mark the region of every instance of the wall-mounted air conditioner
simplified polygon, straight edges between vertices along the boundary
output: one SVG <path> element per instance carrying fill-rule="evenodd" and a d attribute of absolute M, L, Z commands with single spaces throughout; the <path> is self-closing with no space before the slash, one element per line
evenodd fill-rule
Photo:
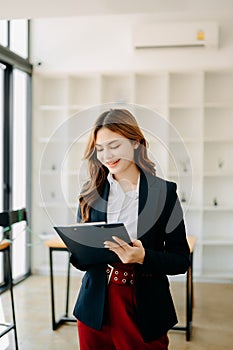
<path fill-rule="evenodd" d="M 136 49 L 155 48 L 162 48 L 195 47 L 201 47 L 216 48 L 218 45 L 218 27 L 217 23 L 213 22 L 186 22 L 172 23 L 165 23 L 147 24 L 139 25 L 134 29 L 133 36 L 133 44 Z"/>

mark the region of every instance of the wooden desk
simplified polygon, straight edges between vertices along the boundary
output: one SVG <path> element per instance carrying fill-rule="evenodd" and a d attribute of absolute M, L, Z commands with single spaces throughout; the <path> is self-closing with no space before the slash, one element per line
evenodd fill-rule
<path fill-rule="evenodd" d="M 187 238 L 190 249 L 190 265 L 188 270 L 186 274 L 186 325 L 184 326 L 174 326 L 173 329 L 176 330 L 185 331 L 186 333 L 186 341 L 190 341 L 191 334 L 192 328 L 193 305 L 193 254 L 195 246 L 197 239 L 195 236 L 188 236 Z"/>
<path fill-rule="evenodd" d="M 50 272 L 50 276 L 51 298 L 52 320 L 52 329 L 55 330 L 61 325 L 67 322 L 74 322 L 78 321 L 73 317 L 69 317 L 68 315 L 69 303 L 69 298 L 70 278 L 70 264 L 68 259 L 68 263 L 67 272 L 66 295 L 66 299 L 65 314 L 57 321 L 56 322 L 55 305 L 54 287 L 53 268 L 53 252 L 62 251 L 66 251 L 69 255 L 69 253 L 64 243 L 59 239 L 55 239 L 53 240 L 49 240 L 45 241 L 45 245 L 49 248 Z"/>
<path fill-rule="evenodd" d="M 55 330 L 62 324 L 68 322 L 76 322 L 76 319 L 68 316 L 69 298 L 70 274 L 70 264 L 68 260 L 67 278 L 66 299 L 66 304 L 65 315 L 56 322 L 55 311 L 54 289 L 53 268 L 53 257 L 52 253 L 55 251 L 66 251 L 69 253 L 64 243 L 59 239 L 51 240 L 45 241 L 45 245 L 49 248 L 50 264 L 50 274 L 51 296 L 52 318 L 52 329 Z M 187 237 L 190 249 L 190 265 L 188 270 L 186 274 L 186 326 L 176 326 L 172 328 L 175 330 L 186 331 L 186 340 L 189 341 L 191 336 L 192 324 L 193 302 L 193 253 L 197 238 L 194 236 L 189 236 Z"/>

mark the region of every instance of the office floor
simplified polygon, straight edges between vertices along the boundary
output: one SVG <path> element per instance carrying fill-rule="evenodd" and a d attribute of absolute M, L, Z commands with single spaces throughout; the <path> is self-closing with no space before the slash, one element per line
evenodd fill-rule
<path fill-rule="evenodd" d="M 19 350 L 65 350 L 63 349 L 75 350 L 79 349 L 78 344 L 76 327 L 76 323 L 71 323 L 61 326 L 57 331 L 52 331 L 51 326 L 50 285 L 48 276 L 32 276 L 25 281 L 14 288 L 15 294 L 16 312 L 19 343 Z M 169 350 L 232 350 L 233 338 L 233 284 L 215 284 L 195 283 L 195 302 L 192 338 L 190 342 L 186 342 L 184 332 L 172 331 L 169 332 L 170 343 Z M 185 292 L 184 283 L 172 282 L 172 290 L 180 322 L 184 322 L 184 300 Z M 64 295 L 65 283 L 64 277 L 59 276 L 55 278 L 56 298 L 56 310 L 58 316 L 64 313 L 65 297 Z M 73 277 L 71 283 L 70 307 L 71 311 L 80 285 L 80 278 Z M 9 293 L 7 292 L 0 296 L 6 318 L 9 319 Z M 8 350 L 14 350 L 14 343 L 11 334 L 8 338 L 10 344 Z M 4 349 L 3 338 L 0 341 L 0 350 Z"/>

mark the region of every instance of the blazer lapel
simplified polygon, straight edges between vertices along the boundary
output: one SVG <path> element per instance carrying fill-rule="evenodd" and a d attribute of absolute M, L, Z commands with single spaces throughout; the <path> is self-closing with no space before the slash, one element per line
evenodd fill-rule
<path fill-rule="evenodd" d="M 160 216 L 165 204 L 166 196 L 166 185 L 165 181 L 159 181 L 160 179 L 155 176 L 141 172 L 141 175 L 139 189 L 139 204 L 137 234 L 137 238 L 141 237 L 151 229 L 155 224 Z"/>
<path fill-rule="evenodd" d="M 157 177 L 147 173 L 141 172 L 140 176 L 139 195 L 138 222 L 137 229 L 137 238 L 140 238 L 154 226 L 161 214 L 164 207 L 165 202 L 166 198 L 166 182 L 161 180 Z M 99 221 L 103 221 L 107 222 L 107 203 L 109 192 L 110 186 L 108 181 L 106 179 L 104 190 L 102 194 L 96 202 L 91 210 L 91 221 L 97 222 Z"/>
<path fill-rule="evenodd" d="M 97 222 L 102 221 L 108 222 L 107 221 L 107 203 L 109 192 L 110 186 L 108 181 L 106 179 L 106 181 L 103 193 L 102 194 L 99 198 L 94 204 L 91 210 L 91 221 Z"/>

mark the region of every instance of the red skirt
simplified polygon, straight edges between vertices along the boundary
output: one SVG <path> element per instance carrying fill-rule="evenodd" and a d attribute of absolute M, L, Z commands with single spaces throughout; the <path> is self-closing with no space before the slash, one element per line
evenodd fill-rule
<path fill-rule="evenodd" d="M 136 302 L 134 286 L 134 279 L 133 266 L 128 264 L 116 264 L 111 276 L 111 278 L 108 285 L 104 321 L 101 331 L 99 331 L 92 328 L 79 321 L 77 322 L 79 338 L 80 350 L 97 350 L 95 349 L 108 350 L 167 350 L 169 341 L 167 334 L 151 342 L 144 342 L 136 321 Z"/>

